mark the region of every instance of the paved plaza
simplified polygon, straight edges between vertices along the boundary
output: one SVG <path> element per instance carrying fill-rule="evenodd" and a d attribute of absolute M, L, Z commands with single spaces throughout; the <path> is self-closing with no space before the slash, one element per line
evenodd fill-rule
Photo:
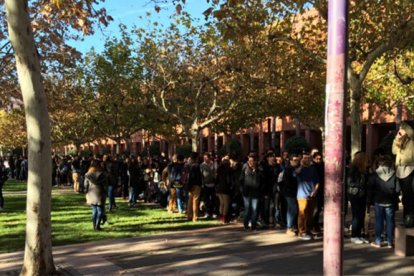
<path fill-rule="evenodd" d="M 322 275 L 322 239 L 303 241 L 293 237 L 289 237 L 281 230 L 264 230 L 256 232 L 244 232 L 240 224 L 192 231 L 183 231 L 148 237 L 131 238 L 55 247 L 54 252 L 55 264 L 64 275 L 220 275 L 304 275 Z M 414 275 L 414 257 L 403 258 L 395 256 L 392 249 L 383 248 L 379 249 L 373 248 L 369 245 L 352 245 L 347 238 L 345 244 L 345 250 L 344 271 L 346 275 Z M 0 254 L 0 275 L 18 275 L 23 256 L 23 252 Z"/>

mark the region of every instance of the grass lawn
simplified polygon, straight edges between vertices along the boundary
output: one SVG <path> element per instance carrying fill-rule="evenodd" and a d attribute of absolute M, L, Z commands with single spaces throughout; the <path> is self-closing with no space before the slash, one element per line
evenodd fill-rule
<path fill-rule="evenodd" d="M 126 200 L 117 199 L 118 209 L 111 213 L 108 213 L 108 220 L 110 224 L 103 225 L 104 231 L 98 232 L 92 230 L 91 209 L 85 202 L 85 195 L 72 193 L 68 189 L 54 188 L 52 192 L 52 235 L 53 245 L 62 245 L 109 239 L 140 236 L 179 230 L 190 230 L 220 225 L 218 221 L 202 220 L 196 223 L 188 222 L 183 215 L 175 214 L 169 214 L 163 209 L 155 208 L 152 206 L 140 206 L 137 208 L 129 208 Z M 3 191 L 5 202 L 4 209 L 0 214 L 0 253 L 11 252 L 24 249 L 26 216 L 25 215 L 26 195 L 25 197 L 26 183 L 11 180 L 5 183 Z"/>

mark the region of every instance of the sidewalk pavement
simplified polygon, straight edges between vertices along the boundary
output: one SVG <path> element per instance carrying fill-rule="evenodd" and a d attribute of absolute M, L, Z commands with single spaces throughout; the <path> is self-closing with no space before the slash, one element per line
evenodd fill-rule
<path fill-rule="evenodd" d="M 56 267 L 65 275 L 226 275 L 319 275 L 323 274 L 322 263 L 322 239 L 303 241 L 293 237 L 288 237 L 283 230 L 264 230 L 256 232 L 244 232 L 240 223 L 226 226 L 192 231 L 183 231 L 145 237 L 130 238 L 73 245 L 54 247 L 54 259 Z M 345 275 L 414 275 L 414 257 L 399 257 L 395 256 L 392 249 L 383 248 L 377 249 L 367 245 L 352 245 L 347 238 L 345 241 L 344 268 Z M 0 275 L 18 275 L 20 270 L 23 257 L 23 252 L 0 254 Z"/>

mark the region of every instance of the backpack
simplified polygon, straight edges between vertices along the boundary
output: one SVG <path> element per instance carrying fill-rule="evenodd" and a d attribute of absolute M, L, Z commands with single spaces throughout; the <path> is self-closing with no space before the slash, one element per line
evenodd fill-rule
<path fill-rule="evenodd" d="M 183 166 L 183 167 L 176 165 L 174 165 L 171 170 L 171 182 L 173 187 L 176 188 L 182 188 L 187 184 L 188 180 L 188 168 Z"/>
<path fill-rule="evenodd" d="M 362 174 L 360 178 L 356 177 L 356 175 L 350 175 L 347 179 L 347 194 L 348 194 L 350 198 L 361 198 L 365 196 L 366 192 L 366 188 L 364 184 L 365 180 L 365 175 Z"/>

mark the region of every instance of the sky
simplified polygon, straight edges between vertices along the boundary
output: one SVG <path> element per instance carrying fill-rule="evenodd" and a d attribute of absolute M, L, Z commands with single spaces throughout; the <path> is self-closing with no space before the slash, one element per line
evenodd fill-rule
<path fill-rule="evenodd" d="M 121 23 L 129 27 L 131 27 L 135 25 L 142 28 L 149 28 L 148 18 L 153 22 L 157 21 L 157 22 L 168 26 L 171 21 L 171 17 L 175 12 L 175 7 L 171 0 L 169 4 L 164 4 L 160 5 L 161 9 L 160 13 L 155 12 L 153 3 L 150 3 L 150 0 L 106 0 L 101 6 L 105 7 L 108 15 L 112 16 L 114 20 L 105 28 L 101 30 L 97 28 L 94 35 L 84 37 L 84 41 L 75 41 L 69 42 L 69 44 L 76 47 L 80 52 L 85 53 L 90 51 L 91 47 L 94 47 L 95 51 L 100 52 L 103 50 L 105 39 L 108 37 L 119 37 L 118 25 Z M 209 7 L 206 0 L 187 0 L 182 9 L 187 12 L 193 17 L 203 19 L 204 17 L 202 13 Z M 146 14 L 148 13 L 152 14 L 149 16 Z"/>

